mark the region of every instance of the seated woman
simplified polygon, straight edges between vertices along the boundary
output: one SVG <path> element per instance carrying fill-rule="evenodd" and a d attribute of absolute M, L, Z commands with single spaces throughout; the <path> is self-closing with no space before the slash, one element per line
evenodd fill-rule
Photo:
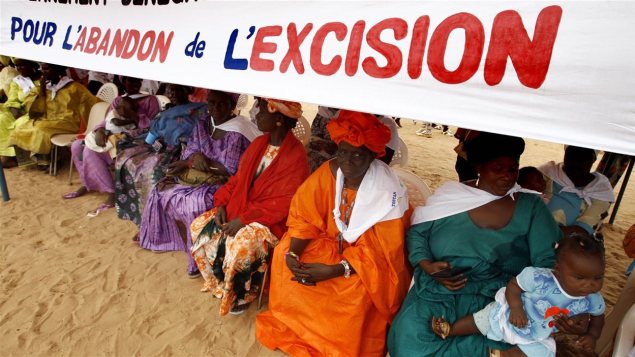
<path fill-rule="evenodd" d="M 509 349 L 510 345 L 492 341 L 481 335 L 459 336 L 444 340 L 434 334 L 430 322 L 433 316 L 443 316 L 450 324 L 463 316 L 477 312 L 493 301 L 497 291 L 527 266 L 552 267 L 554 262 L 554 243 L 560 239 L 561 233 L 546 206 L 538 195 L 519 192 L 520 188 L 516 183 L 519 159 L 524 149 L 524 139 L 482 132 L 478 137 L 464 145 L 468 158 L 477 170 L 479 179 L 462 183 L 449 182 L 440 187 L 427 201 L 426 206 L 417 208 L 413 216 L 413 225 L 408 232 L 407 241 L 410 263 L 415 267 L 413 288 L 409 292 L 390 330 L 388 337 L 388 349 L 391 357 L 412 356 L 488 356 L 488 348 Z M 508 355 L 522 353 L 515 346 Z"/>
<path fill-rule="evenodd" d="M 17 146 L 24 150 L 31 152 L 33 158 L 37 161 L 38 165 L 47 166 L 49 162 L 48 155 L 52 148 L 51 137 L 60 134 L 75 134 L 79 132 L 81 122 L 85 123 L 88 119 L 91 107 L 100 100 L 92 95 L 85 87 L 66 76 L 66 67 L 44 63 L 40 66 L 45 80 L 40 81 L 39 93 L 30 107 L 28 115 L 23 116 L 16 121 L 14 131 L 10 134 L 9 145 Z"/>
<path fill-rule="evenodd" d="M 4 103 L 8 99 L 8 95 L 13 78 L 20 74 L 16 68 L 15 69 L 14 59 L 8 56 L 0 55 L 0 103 Z"/>
<path fill-rule="evenodd" d="M 84 140 L 75 140 L 71 146 L 72 160 L 79 174 L 82 185 L 76 191 L 65 194 L 63 199 L 71 199 L 79 197 L 90 191 L 108 193 L 108 198 L 93 212 L 97 214 L 106 209 L 114 207 L 114 199 L 115 186 L 111 171 L 113 163 L 113 156 L 108 152 L 98 152 L 85 145 Z M 123 83 L 125 90 L 125 94 L 114 99 L 108 111 L 115 111 L 122 103 L 131 99 L 135 101 L 136 105 L 134 112 L 128 115 L 133 115 L 137 118 L 126 118 L 136 121 L 136 128 L 129 132 L 131 136 L 137 134 L 149 128 L 150 120 L 159 112 L 160 106 L 155 96 L 139 94 L 139 89 L 141 85 L 141 80 L 133 77 L 123 77 Z M 105 146 L 109 134 L 106 128 L 106 120 L 93 129 L 95 143 L 99 146 Z"/>
<path fill-rule="evenodd" d="M 251 141 L 261 134 L 249 119 L 232 114 L 238 95 L 219 91 L 209 90 L 207 104 L 211 118 L 200 118 L 179 160 L 169 165 L 168 176 L 159 182 L 150 193 L 144 210 L 140 227 L 140 247 L 154 251 L 168 251 L 177 250 L 186 251 L 190 260 L 188 271 L 188 277 L 196 277 L 200 274 L 190 253 L 191 239 L 188 228 L 197 216 L 214 207 L 214 194 L 225 181 L 237 171 L 240 158 Z M 201 180 L 194 182 L 183 175 L 190 174 L 192 169 L 199 173 Z"/>
<path fill-rule="evenodd" d="M 181 144 L 188 140 L 196 123 L 207 118 L 207 105 L 203 103 L 192 103 L 188 101 L 189 88 L 173 84 L 169 84 L 166 88 L 166 94 L 174 106 L 164 111 L 150 123 L 148 132 L 135 138 L 130 138 L 120 141 L 118 146 L 119 150 L 115 163 L 114 196 L 119 218 L 133 221 L 136 225 L 140 225 L 143 209 L 149 193 L 160 179 L 164 177 L 167 165 L 178 159 L 181 151 Z"/>
<path fill-rule="evenodd" d="M 242 313 L 257 296 L 266 265 L 269 245 L 275 246 L 286 230 L 286 221 L 291 200 L 297 189 L 308 175 L 308 163 L 305 149 L 292 131 L 302 113 L 300 103 L 260 98 L 257 119 L 258 128 L 266 134 L 255 139 L 243 154 L 237 173 L 213 195 L 215 208 L 196 218 L 191 225 L 192 253 L 205 282 L 202 291 L 211 291 L 214 296 L 221 299 L 220 316 L 226 315 L 231 310 L 233 314 Z"/>
<path fill-rule="evenodd" d="M 545 175 L 547 182 L 545 195 L 549 200 L 548 208 L 552 213 L 554 218 L 566 233 L 577 230 L 591 234 L 595 227 L 602 219 L 602 215 L 607 211 L 614 199 L 613 189 L 608 179 L 603 175 L 597 172 L 590 172 L 596 157 L 595 150 L 572 146 L 567 146 L 565 150 L 564 162 L 557 164 L 551 161 L 537 168 Z"/>
<path fill-rule="evenodd" d="M 16 120 L 26 114 L 31 104 L 36 97 L 39 90 L 41 74 L 39 70 L 39 64 L 30 60 L 14 59 L 19 74 L 10 81 L 9 89 L 7 93 L 8 98 L 6 102 L 0 105 L 0 157 L 3 167 L 6 168 L 17 166 L 16 154 L 14 148 L 8 145 L 10 135 L 15 127 Z"/>
<path fill-rule="evenodd" d="M 372 115 L 342 110 L 337 118 L 330 121 L 327 126 L 330 136 L 338 145 L 336 158 L 322 165 L 300 188 L 293 199 L 288 221 L 289 230 L 275 250 L 271 270 L 270 310 L 258 315 L 256 323 L 257 339 L 270 350 L 278 348 L 293 356 L 385 356 L 385 338 L 388 327 L 407 291 L 411 276 L 406 260 L 404 237 L 409 218 L 406 193 L 398 178 L 387 165 L 377 159 L 385 154 L 385 146 L 391 135 L 389 129 Z"/>

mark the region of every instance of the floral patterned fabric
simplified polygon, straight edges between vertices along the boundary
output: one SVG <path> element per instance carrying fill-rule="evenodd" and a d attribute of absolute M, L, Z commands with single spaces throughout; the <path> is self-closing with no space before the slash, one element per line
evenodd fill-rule
<path fill-rule="evenodd" d="M 278 244 L 278 238 L 266 227 L 258 223 L 252 223 L 239 230 L 235 236 L 225 236 L 215 224 L 216 208 L 201 215 L 194 220 L 191 226 L 193 240 L 192 247 L 192 255 L 205 281 L 201 292 L 210 292 L 217 298 L 221 299 L 220 316 L 226 315 L 234 305 L 242 305 L 250 303 L 257 297 L 267 264 L 267 259 L 269 252 L 269 245 L 274 246 Z"/>

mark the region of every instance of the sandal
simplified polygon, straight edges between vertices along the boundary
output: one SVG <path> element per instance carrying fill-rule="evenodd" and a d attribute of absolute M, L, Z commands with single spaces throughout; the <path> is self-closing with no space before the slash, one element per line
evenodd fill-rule
<path fill-rule="evenodd" d="M 247 304 L 239 305 L 234 305 L 229 312 L 229 314 L 234 315 L 240 315 L 244 313 L 248 308 L 250 304 L 248 302 Z"/>
<path fill-rule="evenodd" d="M 98 208 L 94 210 L 87 213 L 87 216 L 93 218 L 91 217 L 96 217 L 102 212 L 108 209 L 115 207 L 115 205 L 110 203 L 101 203 L 98 207 Z"/>
<path fill-rule="evenodd" d="M 67 193 L 62 196 L 63 199 L 74 199 L 82 196 L 83 195 L 76 191 L 72 191 L 72 192 Z"/>
<path fill-rule="evenodd" d="M 437 319 L 437 318 L 433 316 L 432 319 L 431 324 L 431 328 L 434 333 L 440 337 L 445 340 L 449 335 L 450 334 L 451 326 L 443 317 Z"/>
<path fill-rule="evenodd" d="M 199 270 L 198 269 L 192 272 L 188 270 L 187 273 L 187 277 L 190 279 L 195 279 L 201 276 L 201 274 Z"/>

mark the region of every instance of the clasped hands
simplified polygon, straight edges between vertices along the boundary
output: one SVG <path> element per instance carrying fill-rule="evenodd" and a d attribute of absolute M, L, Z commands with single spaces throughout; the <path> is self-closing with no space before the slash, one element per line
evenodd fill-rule
<path fill-rule="evenodd" d="M 319 263 L 305 263 L 300 261 L 296 254 L 286 253 L 285 258 L 287 266 L 294 276 L 290 280 L 296 281 L 300 284 L 310 286 L 315 286 L 317 282 L 323 281 L 341 276 L 344 274 L 344 267 L 340 264 L 330 265 Z"/>
<path fill-rule="evenodd" d="M 225 206 L 219 206 L 216 212 L 215 219 L 216 224 L 221 230 L 224 233 L 228 236 L 235 236 L 238 231 L 242 228 L 246 226 L 246 224 L 242 223 L 239 217 L 236 218 L 230 221 L 227 221 L 226 211 Z"/>

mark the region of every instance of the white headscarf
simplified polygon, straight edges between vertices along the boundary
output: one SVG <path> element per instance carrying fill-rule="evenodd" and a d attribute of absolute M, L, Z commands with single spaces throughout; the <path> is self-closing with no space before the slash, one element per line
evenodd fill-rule
<path fill-rule="evenodd" d="M 479 207 L 496 200 L 509 196 L 514 198 L 513 194 L 519 192 L 525 192 L 541 195 L 536 191 L 525 189 L 516 184 L 503 196 L 497 196 L 478 188 L 472 187 L 463 183 L 453 181 L 444 184 L 436 190 L 434 194 L 427 199 L 425 206 L 417 207 L 414 212 L 411 221 L 412 225 L 435 220 L 447 217 Z"/>
<path fill-rule="evenodd" d="M 24 95 L 27 95 L 34 87 L 35 89 L 35 85 L 31 78 L 25 77 L 21 76 L 23 75 L 19 75 L 15 77 L 14 76 L 13 80 L 19 87 L 22 91 Z"/>
<path fill-rule="evenodd" d="M 60 78 L 60 79 L 55 85 L 51 85 L 50 81 L 46 84 L 47 90 L 51 91 L 51 100 L 55 99 L 57 92 L 73 81 L 73 79 L 67 76 L 64 76 Z"/>
<path fill-rule="evenodd" d="M 584 200 L 587 204 L 591 205 L 591 199 L 595 199 L 607 202 L 613 202 L 615 201 L 613 189 L 608 178 L 597 172 L 592 173 L 595 177 L 595 179 L 581 189 L 578 189 L 564 171 L 564 163 L 560 163 L 556 164 L 554 161 L 550 161 L 539 167 L 538 170 L 555 182 L 562 186 L 561 192 L 569 192 L 574 193 L 580 198 Z"/>
<path fill-rule="evenodd" d="M 254 140 L 258 136 L 262 135 L 262 131 L 258 130 L 257 126 L 246 118 L 242 116 L 238 115 L 219 125 L 215 125 L 214 118 L 210 116 L 211 123 L 214 129 L 214 130 L 219 129 L 228 132 L 237 132 L 241 134 L 247 138 L 250 142 Z"/>
<path fill-rule="evenodd" d="M 336 190 L 333 214 L 336 225 L 345 241 L 353 244 L 360 236 L 377 223 L 402 217 L 408 207 L 408 201 L 405 188 L 389 166 L 378 160 L 373 160 L 365 174 L 358 190 L 348 226 L 340 219 L 340 205 L 344 183 L 344 175 L 339 168 L 336 175 Z"/>

